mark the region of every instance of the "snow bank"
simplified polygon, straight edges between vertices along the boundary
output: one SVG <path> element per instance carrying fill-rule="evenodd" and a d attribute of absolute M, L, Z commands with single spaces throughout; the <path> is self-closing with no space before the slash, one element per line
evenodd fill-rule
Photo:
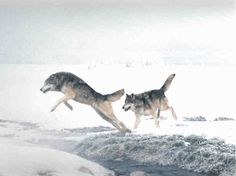
<path fill-rule="evenodd" d="M 196 136 L 204 127 L 215 134 L 212 129 L 223 129 L 226 127 L 232 133 L 230 126 L 221 122 L 216 122 L 212 121 L 206 122 L 186 122 L 181 126 L 174 125 L 170 128 L 166 128 L 164 120 L 160 129 L 150 130 L 150 134 L 145 134 L 142 130 L 136 131 L 129 135 L 124 135 L 118 134 L 114 128 L 104 127 L 95 127 L 91 128 L 87 127 L 82 128 L 58 130 L 54 129 L 44 129 L 36 124 L 6 120 L 0 120 L 0 160 L 13 166 L 12 162 L 13 157 L 18 165 L 13 168 L 18 168 L 17 173 L 24 172 L 19 169 L 27 167 L 33 173 L 59 175 L 60 171 L 57 171 L 57 163 L 53 165 L 49 163 L 44 165 L 44 161 L 49 161 L 47 156 L 59 162 L 60 158 L 52 156 L 49 152 L 45 147 L 81 155 L 95 161 L 104 167 L 127 175 L 134 171 L 143 171 L 149 174 L 149 172 L 157 174 L 167 171 L 173 175 L 177 172 L 181 175 L 192 176 L 197 174 L 193 173 L 189 173 L 181 169 L 188 169 L 191 171 L 196 171 L 202 173 L 213 173 L 213 175 L 217 175 L 216 173 L 229 175 L 233 172 L 235 161 L 234 155 L 235 149 L 235 145 L 228 145 L 222 140 L 216 138 L 208 140 L 202 137 Z M 2 162 L 0 165 L 0 175 L 3 174 L 1 168 L 5 168 Z M 67 158 L 65 162 L 74 164 L 74 158 L 70 162 Z M 42 168 L 50 168 L 51 173 L 46 171 Z M 29 147 L 24 147 L 24 157 L 22 147 L 17 147 L 23 145 Z M 41 157 L 37 156 L 40 152 L 44 153 Z M 65 159 L 59 151 L 58 156 Z M 9 163 L 6 156 L 11 158 Z M 43 165 L 41 168 L 34 167 Z M 31 148 L 36 146 L 41 148 Z M 35 154 L 30 154 L 32 150 Z M 28 162 L 24 158 L 29 158 Z M 191 132 L 195 134 L 190 136 Z M 195 130 L 188 130 L 195 128 Z M 32 158 L 33 162 L 30 161 Z"/>
<path fill-rule="evenodd" d="M 111 134 L 102 134 L 89 137 L 81 141 L 74 150 L 75 153 L 84 157 L 94 160 L 131 160 L 141 162 L 139 163 L 162 165 L 173 165 L 185 169 L 200 173 L 216 175 L 234 175 L 235 171 L 235 165 L 236 161 L 235 156 L 235 145 L 228 145 L 222 140 L 216 138 L 208 139 L 194 135 L 189 136 L 175 135 L 170 136 L 168 135 L 161 136 L 145 135 L 136 135 L 130 134 L 125 136 L 118 133 L 113 133 Z"/>
<path fill-rule="evenodd" d="M 201 116 L 198 116 L 194 117 L 184 117 L 183 120 L 186 121 L 207 121 L 207 119 L 205 117 Z M 235 119 L 234 118 L 226 117 L 217 117 L 212 120 L 214 121 L 234 121 Z"/>
<path fill-rule="evenodd" d="M 184 117 L 183 120 L 186 121 L 207 121 L 205 117 L 199 116 L 195 116 L 197 117 Z"/>
<path fill-rule="evenodd" d="M 234 121 L 235 119 L 227 117 L 218 117 L 213 120 L 215 121 Z"/>
<path fill-rule="evenodd" d="M 107 170 L 95 163 L 86 160 L 80 157 L 70 154 L 63 152 L 50 149 L 40 148 L 25 146 L 17 146 L 4 142 L 3 144 L 1 141 L 0 152 L 0 175 L 9 176 L 69 176 L 95 176 L 93 175 L 100 176 L 111 176 L 115 174 Z"/>

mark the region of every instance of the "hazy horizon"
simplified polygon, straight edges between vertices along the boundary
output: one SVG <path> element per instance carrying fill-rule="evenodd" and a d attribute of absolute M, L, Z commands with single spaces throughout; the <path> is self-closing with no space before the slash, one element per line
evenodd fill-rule
<path fill-rule="evenodd" d="M 231 0 L 219 0 L 215 1 L 211 0 L 203 1 L 188 0 L 182 1 L 178 0 L 156 1 L 152 0 L 144 1 L 135 1 L 131 0 L 121 1 L 109 1 L 105 0 L 99 1 L 91 0 L 87 1 L 63 0 L 48 1 L 44 0 L 39 2 L 34 0 L 16 1 L 9 1 L 3 0 L 0 4 L 0 20 L 1 24 L 0 31 L 0 63 L 47 64 L 73 64 L 93 62 L 142 62 L 170 64 L 213 65 L 235 65 L 234 57 L 235 35 L 235 3 Z"/>

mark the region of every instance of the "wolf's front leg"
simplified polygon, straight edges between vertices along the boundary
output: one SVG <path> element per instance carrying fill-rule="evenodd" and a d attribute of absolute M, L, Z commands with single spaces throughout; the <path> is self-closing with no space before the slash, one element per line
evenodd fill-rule
<path fill-rule="evenodd" d="M 141 116 L 137 114 L 135 114 L 136 118 L 135 120 L 134 129 L 137 129 L 141 121 Z"/>
<path fill-rule="evenodd" d="M 52 112 L 63 102 L 60 98 L 60 100 L 58 100 L 56 104 L 51 108 L 50 112 Z"/>
<path fill-rule="evenodd" d="M 65 96 L 58 100 L 56 104 L 55 104 L 51 110 L 52 113 L 61 103 L 65 103 L 66 104 L 67 103 L 67 105 L 71 106 L 72 109 L 72 106 L 68 104 L 67 101 L 74 98 L 74 95 L 65 95 Z"/>
<path fill-rule="evenodd" d="M 177 117 L 175 112 L 172 106 L 169 107 L 169 108 L 171 112 L 174 119 L 177 120 Z"/>
<path fill-rule="evenodd" d="M 73 108 L 66 100 L 64 103 L 72 112 Z"/>
<path fill-rule="evenodd" d="M 156 116 L 154 112 L 153 115 L 152 115 L 155 121 L 155 124 L 158 129 L 160 127 L 159 122 L 160 124 L 159 120 L 160 114 L 160 110 L 159 108 Z"/>

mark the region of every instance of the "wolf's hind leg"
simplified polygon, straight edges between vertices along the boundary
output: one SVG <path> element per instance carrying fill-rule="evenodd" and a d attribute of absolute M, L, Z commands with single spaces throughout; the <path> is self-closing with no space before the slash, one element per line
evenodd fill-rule
<path fill-rule="evenodd" d="M 122 129 L 114 120 L 110 118 L 104 113 L 98 109 L 96 108 L 94 108 L 97 113 L 105 120 L 111 124 L 120 131 L 122 131 Z"/>
<path fill-rule="evenodd" d="M 113 109 L 111 103 L 112 102 L 106 101 L 104 102 L 103 102 L 94 107 L 98 114 L 99 113 L 103 118 L 104 119 L 109 122 L 119 130 L 119 131 L 124 132 L 130 132 L 130 131 L 121 121 L 117 119 L 113 111 Z"/>
<path fill-rule="evenodd" d="M 115 124 L 118 124 L 120 127 L 122 132 L 130 132 L 128 133 L 132 132 L 125 126 L 123 122 L 122 122 L 118 119 L 115 117 L 113 117 L 112 120 L 114 120 Z"/>
<path fill-rule="evenodd" d="M 173 107 L 170 106 L 169 108 L 171 112 L 174 119 L 177 120 L 177 117 L 175 112 L 173 108 Z"/>
<path fill-rule="evenodd" d="M 158 129 L 160 127 L 159 122 L 160 124 L 159 120 L 160 114 L 160 109 L 158 109 L 157 116 L 154 112 L 153 114 L 154 115 L 152 115 L 155 121 L 155 124 Z"/>
<path fill-rule="evenodd" d="M 114 119 L 106 118 L 105 120 L 112 124 L 112 125 L 120 131 L 122 131 L 122 128 L 114 121 L 112 120 Z"/>

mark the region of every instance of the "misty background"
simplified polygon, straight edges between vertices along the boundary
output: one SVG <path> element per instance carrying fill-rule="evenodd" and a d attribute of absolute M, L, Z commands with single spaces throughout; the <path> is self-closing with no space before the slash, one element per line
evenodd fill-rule
<path fill-rule="evenodd" d="M 45 94 L 39 91 L 47 77 L 53 73 L 60 71 L 72 72 L 82 78 L 98 92 L 105 94 L 124 88 L 127 94 L 144 92 L 148 90 L 160 88 L 165 80 L 171 73 L 177 74 L 170 89 L 166 94 L 179 117 L 192 116 L 197 116 L 201 115 L 211 119 L 223 116 L 236 118 L 236 111 L 234 107 L 236 96 L 234 92 L 236 88 L 234 82 L 236 73 L 235 64 L 235 33 L 236 29 L 234 13 L 234 1 L 230 0 L 156 0 L 138 1 L 130 0 L 119 1 L 111 0 L 103 0 L 99 1 L 91 0 L 84 1 L 68 0 L 45 0 L 39 1 L 33 0 L 13 1 L 1 0 L 0 5 L 0 79 L 1 85 L 0 98 L 0 119 L 6 119 L 28 121 L 39 121 L 47 125 L 76 127 L 84 125 L 78 117 L 85 116 L 92 119 L 85 123 L 90 126 L 104 123 L 90 107 L 71 101 L 76 110 L 72 111 L 62 105 L 53 113 L 48 112 L 57 99 L 62 96 L 56 92 Z M 124 95 L 121 100 L 113 105 L 119 119 L 132 126 L 128 121 L 134 117 L 132 112 L 124 112 L 122 108 L 125 97 Z M 163 116 L 170 116 L 170 112 L 163 112 Z"/>
<path fill-rule="evenodd" d="M 236 90 L 235 78 L 236 72 L 235 49 L 236 43 L 235 0 L 54 0 L 0 0 L 0 144 L 0 175 L 55 175 L 81 175 L 78 163 L 87 167 L 77 154 L 97 162 L 107 162 L 111 167 L 104 165 L 108 168 L 115 169 L 119 173 L 124 168 L 136 169 L 141 172 L 148 165 L 153 174 L 161 164 L 160 172 L 175 175 L 184 175 L 178 168 L 215 175 L 234 175 L 235 167 L 235 130 L 236 110 L 235 106 Z M 131 135 L 121 135 L 109 130 L 112 125 L 104 120 L 89 106 L 69 100 L 74 109 L 72 111 L 62 104 L 53 112 L 49 111 L 63 95 L 58 92 L 50 92 L 43 94 L 40 89 L 50 74 L 60 71 L 67 71 L 79 76 L 101 94 L 109 94 L 123 88 L 127 94 L 138 93 L 160 88 L 168 76 L 173 73 L 177 74 L 166 94 L 170 104 L 175 110 L 178 117 L 177 122 L 173 119 L 170 111 L 161 111 L 160 128 L 156 128 L 154 120 L 144 116 L 140 125 Z M 120 100 L 113 103 L 113 110 L 119 120 L 132 130 L 135 120 L 135 114 L 131 111 L 126 112 L 122 109 L 126 96 L 122 96 Z M 91 171 L 98 170 L 92 164 Z M 56 162 L 59 158 L 63 158 L 63 162 Z M 132 170 L 122 172 L 127 175 Z M 178 167 L 176 171 L 171 171 L 174 167 Z M 214 119 L 224 119 L 219 121 Z M 68 156 L 69 151 L 72 155 Z"/>
<path fill-rule="evenodd" d="M 39 1 L 33 0 L 28 0 L 22 1 L 18 0 L 12 1 L 2 0 L 0 3 L 0 64 L 17 64 L 21 63 L 25 64 L 74 64 L 89 63 L 93 62 L 98 63 L 119 63 L 140 62 L 153 64 L 176 65 L 235 65 L 234 53 L 236 24 L 235 26 L 235 4 L 234 0 L 156 0 L 139 1 L 129 0 L 120 1 L 110 0 L 112 1 L 104 0 L 99 1 L 93 0 L 82 1 L 70 0 L 43 0 Z"/>

